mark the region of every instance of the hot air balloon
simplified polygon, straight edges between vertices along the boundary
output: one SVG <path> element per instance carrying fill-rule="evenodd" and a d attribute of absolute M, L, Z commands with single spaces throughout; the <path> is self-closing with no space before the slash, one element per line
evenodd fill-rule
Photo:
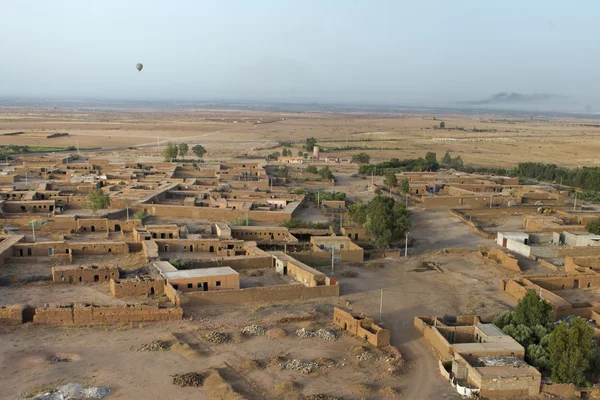
<path fill-rule="evenodd" d="M 137 65 L 136 63 L 136 68 L 139 72 L 140 71 L 143 69 L 143 64 L 139 63 Z"/>

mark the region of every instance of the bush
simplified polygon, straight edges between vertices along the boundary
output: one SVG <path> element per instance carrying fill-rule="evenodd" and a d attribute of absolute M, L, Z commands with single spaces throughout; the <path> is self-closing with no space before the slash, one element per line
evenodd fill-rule
<path fill-rule="evenodd" d="M 188 269 L 192 269 L 194 268 L 194 264 L 193 260 L 187 259 L 181 259 L 178 258 L 174 259 L 170 259 L 169 262 L 176 268 L 180 270 Z"/>

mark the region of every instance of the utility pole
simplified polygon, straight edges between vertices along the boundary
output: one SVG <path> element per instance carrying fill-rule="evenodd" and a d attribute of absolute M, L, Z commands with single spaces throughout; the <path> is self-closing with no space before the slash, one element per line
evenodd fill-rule
<path fill-rule="evenodd" d="M 332 257 L 331 262 L 332 270 L 331 272 L 333 276 L 334 272 L 334 257 L 335 247 L 332 246 L 331 248 L 332 252 Z"/>
<path fill-rule="evenodd" d="M 28 186 L 28 172 L 26 169 L 26 177 L 25 175 L 26 181 L 26 186 Z"/>
<path fill-rule="evenodd" d="M 490 196 L 490 208 L 492 208 L 492 204 L 493 196 Z"/>
<path fill-rule="evenodd" d="M 33 242 L 37 241 L 36 240 L 35 235 L 35 221 L 32 221 L 32 228 L 33 238 Z"/>
<path fill-rule="evenodd" d="M 320 192 L 321 191 L 317 190 L 317 204 L 319 208 L 320 206 Z"/>
<path fill-rule="evenodd" d="M 80 152 L 79 143 L 80 142 L 76 141 L 77 147 L 77 152 L 79 156 L 80 154 Z"/>
<path fill-rule="evenodd" d="M 127 202 L 126 207 L 126 219 L 129 220 L 129 207 Z"/>
<path fill-rule="evenodd" d="M 409 233 L 407 230 L 405 240 L 405 258 L 407 258 L 408 254 L 407 255 L 408 247 L 408 237 Z"/>
<path fill-rule="evenodd" d="M 575 191 L 574 207 L 573 208 L 574 212 L 576 210 L 577 202 L 577 193 L 579 192 Z"/>
<path fill-rule="evenodd" d="M 383 299 L 383 293 L 384 289 L 381 289 L 380 295 L 380 299 L 379 316 L 379 320 L 382 321 L 382 317 Z"/>

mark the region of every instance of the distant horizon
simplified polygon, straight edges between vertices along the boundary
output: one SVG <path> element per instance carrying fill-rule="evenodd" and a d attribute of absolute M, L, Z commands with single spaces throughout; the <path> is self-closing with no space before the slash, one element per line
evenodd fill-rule
<path fill-rule="evenodd" d="M 285 100 L 255 99 L 243 98 L 239 99 L 225 98 L 201 99 L 150 99 L 86 97 L 53 97 L 47 96 L 33 97 L 0 95 L 0 108 L 15 107 L 62 108 L 66 109 L 75 108 L 111 107 L 127 109 L 138 109 L 147 106 L 158 106 L 150 108 L 172 110 L 174 107 L 159 107 L 167 105 L 193 108 L 197 106 L 214 104 L 220 107 L 206 107 L 208 109 L 221 107 L 232 111 L 237 110 L 243 111 L 245 109 L 235 108 L 236 103 L 252 106 L 252 110 L 262 111 L 297 112 L 285 109 L 292 106 L 313 108 L 310 112 L 331 112 L 333 108 L 341 108 L 340 113 L 345 111 L 394 112 L 427 111 L 431 113 L 484 114 L 488 113 L 497 114 L 533 115 L 538 114 L 546 116 L 554 114 L 559 115 L 588 116 L 600 116 L 600 112 L 579 110 L 551 109 L 539 109 L 532 106 L 523 108 L 500 104 L 468 104 L 462 103 L 443 105 L 383 103 L 371 102 L 356 102 L 350 101 L 342 102 L 307 100 Z M 281 107 L 281 110 L 273 110 L 272 107 Z M 128 107 L 116 107 L 119 103 Z"/>

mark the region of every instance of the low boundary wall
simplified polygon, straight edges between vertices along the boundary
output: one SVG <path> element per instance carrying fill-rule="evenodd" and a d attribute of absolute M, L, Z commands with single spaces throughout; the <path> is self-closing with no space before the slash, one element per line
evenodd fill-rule
<path fill-rule="evenodd" d="M 335 283 L 334 284 L 311 287 L 307 287 L 299 283 L 293 284 L 250 288 L 241 289 L 199 292 L 177 293 L 180 299 L 180 303 L 184 306 L 214 305 L 221 304 L 241 304 L 253 302 L 269 302 L 291 300 L 300 300 L 325 297 L 335 297 L 339 296 L 339 284 Z M 169 292 L 168 288 L 165 293 Z"/>
<path fill-rule="evenodd" d="M 32 322 L 39 324 L 60 325 L 71 325 L 112 323 L 181 320 L 183 316 L 183 310 L 180 308 L 160 308 L 155 306 L 139 305 L 109 306 L 98 306 L 86 304 L 82 305 L 68 304 L 63 305 L 59 304 L 55 304 L 36 309 Z"/>

